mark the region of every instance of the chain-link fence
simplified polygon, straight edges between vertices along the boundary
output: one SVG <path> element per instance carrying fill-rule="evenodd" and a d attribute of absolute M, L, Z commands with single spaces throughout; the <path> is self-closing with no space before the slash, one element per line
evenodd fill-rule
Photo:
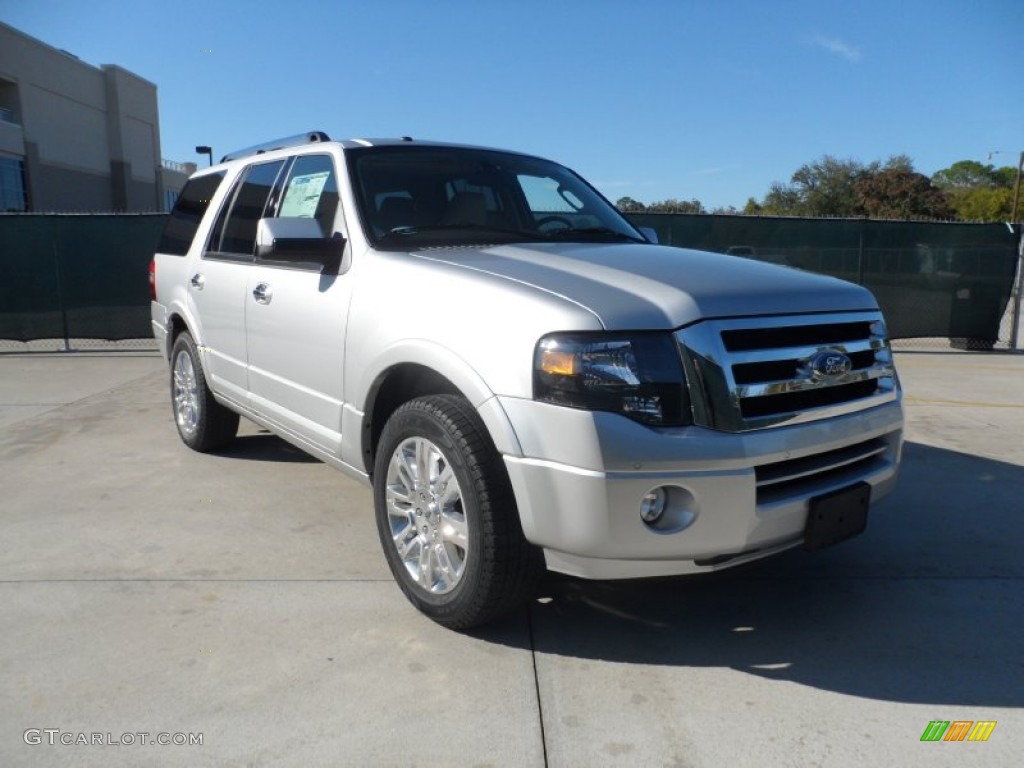
<path fill-rule="evenodd" d="M 709 250 L 824 273 L 866 285 L 875 293 L 885 313 L 897 347 L 918 346 L 975 349 L 1010 348 L 1015 318 L 1020 321 L 1014 297 L 1018 239 L 1005 225 L 758 217 L 690 214 L 630 214 L 635 225 L 655 228 L 663 244 Z M 150 327 L 147 267 L 167 215 L 163 214 L 96 214 L 82 215 L 0 214 L 0 351 L 154 348 Z"/>

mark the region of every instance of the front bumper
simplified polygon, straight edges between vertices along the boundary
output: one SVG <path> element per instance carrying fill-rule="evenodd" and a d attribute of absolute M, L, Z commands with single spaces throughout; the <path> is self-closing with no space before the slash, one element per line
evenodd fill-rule
<path fill-rule="evenodd" d="M 549 569 L 587 578 L 608 579 L 673 575 L 720 569 L 757 559 L 801 544 L 811 498 L 861 481 L 871 484 L 873 502 L 888 494 L 896 481 L 902 445 L 902 408 L 898 401 L 853 414 L 810 423 L 742 433 L 723 433 L 699 427 L 652 429 L 615 414 L 576 410 L 514 398 L 500 399 L 520 442 L 524 456 L 504 456 L 527 539 L 544 549 Z M 669 486 L 676 519 L 690 524 L 659 529 L 646 524 L 639 515 L 640 499 L 658 486 Z"/>

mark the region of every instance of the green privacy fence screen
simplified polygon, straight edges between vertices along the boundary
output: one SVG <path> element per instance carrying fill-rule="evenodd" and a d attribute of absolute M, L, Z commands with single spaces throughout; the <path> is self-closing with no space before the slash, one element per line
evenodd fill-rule
<path fill-rule="evenodd" d="M 28 215 L 0 215 L 0 338 L 9 340 L 60 339 L 74 338 L 115 340 L 150 337 L 148 266 L 167 215 L 148 214 Z"/>
<path fill-rule="evenodd" d="M 634 224 L 655 228 L 663 244 L 716 251 L 821 272 L 865 284 L 878 296 L 894 338 L 932 337 L 973 339 L 984 345 L 999 339 L 999 325 L 1010 298 L 1016 263 L 1016 239 L 1003 224 L 962 224 L 671 214 L 632 214 Z M 167 215 L 100 214 L 80 215 L 10 214 L 0 216 L 0 339 L 22 341 L 37 339 L 129 339 L 150 337 L 147 266 Z"/>
<path fill-rule="evenodd" d="M 999 340 L 1000 325 L 1010 299 L 1017 263 L 1017 237 L 1003 224 L 882 221 L 855 219 L 814 219 L 686 214 L 630 214 L 634 225 L 654 228 L 663 244 L 727 253 L 823 273 L 866 285 L 877 297 L 894 338 L 939 338 L 968 339 L 981 348 Z"/>

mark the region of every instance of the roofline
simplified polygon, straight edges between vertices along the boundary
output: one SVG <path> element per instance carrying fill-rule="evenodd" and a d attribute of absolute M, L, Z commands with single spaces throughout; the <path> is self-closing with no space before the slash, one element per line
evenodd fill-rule
<path fill-rule="evenodd" d="M 520 151 L 487 146 L 429 140 L 418 140 L 407 136 L 394 138 L 363 138 L 329 139 L 326 133 L 319 131 L 312 131 L 274 140 L 225 154 L 217 164 L 198 169 L 193 176 L 200 176 L 223 169 L 236 162 L 258 158 L 270 160 L 290 151 L 301 150 L 315 152 L 329 146 L 339 147 L 343 150 L 354 150 L 381 147 L 430 147 L 463 149 L 495 152 L 544 159 L 543 157 Z"/>
<path fill-rule="evenodd" d="M 77 54 L 44 41 L 0 20 L 0 28 L 5 29 L 10 32 L 33 44 L 46 49 L 51 53 L 60 55 L 65 60 L 86 68 L 97 74 L 103 74 L 108 70 L 118 70 L 152 87 L 157 88 L 155 83 L 140 75 L 117 64 L 105 64 L 95 65 L 80 58 Z"/>

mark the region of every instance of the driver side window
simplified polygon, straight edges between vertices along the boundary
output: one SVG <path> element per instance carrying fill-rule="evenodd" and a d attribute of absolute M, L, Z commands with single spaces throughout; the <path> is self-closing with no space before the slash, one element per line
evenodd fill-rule
<path fill-rule="evenodd" d="M 327 155 L 303 155 L 296 158 L 289 174 L 276 216 L 280 218 L 291 217 L 315 219 L 318 223 L 323 237 L 328 238 L 334 233 L 339 200 L 337 180 L 331 157 Z"/>

